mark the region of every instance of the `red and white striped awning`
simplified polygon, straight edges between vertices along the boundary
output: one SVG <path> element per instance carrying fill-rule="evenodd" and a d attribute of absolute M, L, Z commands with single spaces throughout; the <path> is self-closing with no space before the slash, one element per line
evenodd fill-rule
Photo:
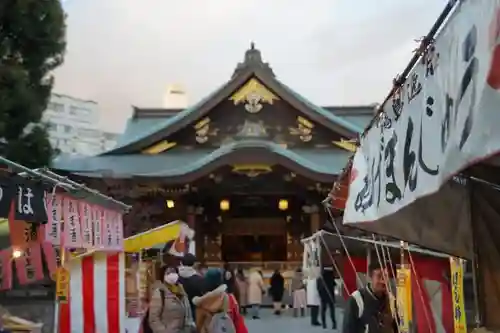
<path fill-rule="evenodd" d="M 55 326 L 55 333 L 93 333 L 97 332 L 116 333 L 125 332 L 125 266 L 124 253 L 108 254 L 97 252 L 93 254 L 73 259 L 68 263 L 68 268 L 71 274 L 69 302 L 56 304 Z"/>

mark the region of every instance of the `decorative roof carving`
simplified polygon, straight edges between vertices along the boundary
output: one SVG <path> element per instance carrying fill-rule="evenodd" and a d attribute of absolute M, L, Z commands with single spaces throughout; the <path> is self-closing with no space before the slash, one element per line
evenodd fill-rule
<path fill-rule="evenodd" d="M 258 69 L 264 71 L 273 76 L 275 76 L 272 69 L 268 63 L 263 62 L 260 50 L 255 48 L 255 43 L 252 41 L 250 47 L 245 53 L 244 61 L 239 63 L 238 64 L 233 74 L 233 77 L 237 75 L 242 71 L 248 69 Z"/>
<path fill-rule="evenodd" d="M 272 105 L 275 100 L 279 100 L 279 97 L 274 94 L 256 79 L 252 78 L 229 98 L 234 102 L 234 105 L 237 105 L 241 103 L 245 103 L 245 110 L 250 113 L 254 114 L 259 112 L 263 107 L 262 103 L 266 103 Z"/>

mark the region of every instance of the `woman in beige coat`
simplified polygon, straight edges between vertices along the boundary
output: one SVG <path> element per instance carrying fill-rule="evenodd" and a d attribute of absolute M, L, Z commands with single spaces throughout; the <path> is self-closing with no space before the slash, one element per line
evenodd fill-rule
<path fill-rule="evenodd" d="M 244 273 L 242 269 L 241 268 L 237 270 L 236 277 L 236 283 L 238 291 L 238 301 L 240 308 L 240 310 L 241 314 L 246 315 L 248 302 L 248 294 L 247 296 L 249 284 L 248 280 Z"/>
<path fill-rule="evenodd" d="M 192 316 L 188 298 L 182 286 L 178 281 L 178 273 L 172 268 L 163 268 L 164 272 L 164 282 L 156 281 L 152 287 L 152 295 L 149 307 L 148 325 L 153 333 L 190 333 L 194 331 L 195 325 Z"/>
<path fill-rule="evenodd" d="M 260 306 L 262 302 L 262 298 L 264 293 L 264 284 L 262 276 L 262 273 L 257 270 L 253 270 L 249 276 L 248 287 L 248 304 L 251 308 L 252 319 L 259 319 L 259 312 Z"/>

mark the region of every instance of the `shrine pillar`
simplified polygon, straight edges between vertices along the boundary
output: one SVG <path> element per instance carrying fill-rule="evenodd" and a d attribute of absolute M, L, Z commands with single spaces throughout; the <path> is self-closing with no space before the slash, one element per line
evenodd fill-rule
<path fill-rule="evenodd" d="M 218 262 L 222 261 L 222 254 L 221 250 L 222 240 L 222 217 L 218 216 L 219 217 L 204 216 L 203 228 L 200 236 L 202 237 L 203 256 L 202 257 L 204 262 Z"/>
<path fill-rule="evenodd" d="M 187 210 L 186 223 L 188 226 L 196 232 L 195 228 L 196 216 L 195 207 L 191 206 L 188 206 Z"/>
<path fill-rule="evenodd" d="M 320 229 L 321 224 L 320 221 L 320 215 L 319 210 L 317 206 L 312 206 L 311 209 L 310 220 L 311 234 L 313 234 Z"/>

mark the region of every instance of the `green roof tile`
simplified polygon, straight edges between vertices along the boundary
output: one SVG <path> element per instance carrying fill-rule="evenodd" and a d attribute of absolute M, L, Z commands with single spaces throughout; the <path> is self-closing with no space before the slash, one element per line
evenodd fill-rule
<path fill-rule="evenodd" d="M 283 89 L 293 96 L 302 103 L 308 107 L 332 122 L 337 124 L 352 131 L 357 133 L 361 133 L 364 128 L 356 125 L 346 120 L 339 116 L 334 115 L 331 111 L 326 110 L 321 107 L 316 105 L 301 95 L 297 93 L 292 89 L 280 81 L 275 79 L 278 84 L 283 87 Z"/>
<path fill-rule="evenodd" d="M 171 151 L 167 153 L 155 155 L 135 154 L 113 155 L 103 155 L 91 157 L 73 158 L 62 156 L 54 161 L 53 167 L 56 169 L 89 176 L 108 176 L 116 178 L 126 178 L 135 176 L 150 177 L 173 177 L 191 173 L 218 159 L 239 149 L 252 148 L 262 148 L 285 157 L 306 168 L 318 173 L 329 175 L 336 175 L 341 171 L 351 153 L 336 148 L 328 149 L 286 149 L 276 143 L 260 140 L 246 140 L 229 144 L 213 149 L 198 149 L 186 151 Z"/>

